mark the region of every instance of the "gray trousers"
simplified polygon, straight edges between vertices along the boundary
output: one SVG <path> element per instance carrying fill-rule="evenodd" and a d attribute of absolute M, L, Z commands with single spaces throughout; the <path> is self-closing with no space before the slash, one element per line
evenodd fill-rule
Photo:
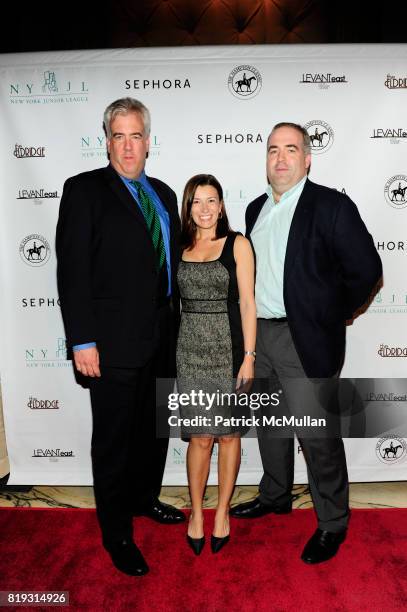
<path fill-rule="evenodd" d="M 301 435 L 302 431 L 296 431 L 306 461 L 311 494 L 320 529 L 336 532 L 346 529 L 349 517 L 349 486 L 343 441 L 339 435 L 332 437 L 312 437 L 309 432 L 305 435 Z M 302 417 L 310 412 L 310 396 L 304 384 L 312 386 L 303 369 L 292 339 L 288 323 L 270 320 L 258 319 L 256 351 L 256 380 L 268 380 L 271 389 L 282 389 L 282 400 L 289 415 L 296 417 Z M 258 427 L 259 446 L 264 472 L 259 488 L 260 499 L 264 504 L 281 505 L 290 501 L 294 475 L 294 437 L 282 437 L 284 433 L 277 437 L 270 437 L 263 427 Z M 315 410 L 315 417 L 320 411 L 320 407 Z"/>

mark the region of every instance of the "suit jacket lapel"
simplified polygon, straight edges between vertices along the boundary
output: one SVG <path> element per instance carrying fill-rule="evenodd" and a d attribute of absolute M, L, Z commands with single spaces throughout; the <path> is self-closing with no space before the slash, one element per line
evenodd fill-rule
<path fill-rule="evenodd" d="M 312 183 L 307 179 L 295 210 L 291 224 L 288 238 L 284 268 L 284 284 L 286 284 L 302 242 L 306 233 L 305 229 L 311 218 L 310 212 L 312 203 Z"/>
<path fill-rule="evenodd" d="M 259 215 L 264 205 L 268 198 L 267 194 L 265 193 L 257 199 L 253 206 L 253 210 L 251 211 L 250 218 L 247 219 L 246 237 L 249 237 L 253 229 Z"/>
<path fill-rule="evenodd" d="M 148 228 L 143 214 L 133 197 L 116 172 L 110 164 L 105 169 L 105 177 L 110 188 L 121 202 L 139 222 L 146 234 L 151 244 L 152 249 L 154 250 L 151 234 Z M 175 264 L 176 258 L 176 247 L 174 237 L 174 214 L 172 210 L 168 205 L 166 192 L 161 187 L 159 182 L 155 181 L 147 176 L 147 178 L 169 214 L 170 226 L 170 241 L 171 259 Z"/>
<path fill-rule="evenodd" d="M 105 176 L 110 188 L 121 202 L 140 223 L 150 238 L 151 236 L 142 212 L 128 189 L 111 165 L 110 165 L 105 168 Z"/>

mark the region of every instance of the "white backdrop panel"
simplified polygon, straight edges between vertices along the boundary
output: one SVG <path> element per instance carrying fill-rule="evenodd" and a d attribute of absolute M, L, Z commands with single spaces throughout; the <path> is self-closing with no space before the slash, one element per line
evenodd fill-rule
<path fill-rule="evenodd" d="M 314 149 L 311 179 L 345 191 L 357 204 L 382 256 L 386 283 L 367 312 L 349 328 L 344 377 L 404 378 L 406 374 L 406 335 L 407 289 L 405 277 L 407 197 L 396 195 L 392 202 L 385 194 L 386 183 L 390 191 L 407 185 L 407 171 L 405 110 L 407 100 L 406 45 L 316 45 L 114 50 L 6 55 L 0 56 L 0 124 L 2 135 L 0 200 L 1 264 L 1 365 L 4 408 L 12 474 L 10 484 L 91 484 L 89 449 L 91 425 L 88 392 L 75 384 L 71 363 L 67 360 L 55 279 L 55 228 L 63 183 L 68 176 L 107 164 L 102 112 L 113 99 L 129 95 L 141 99 L 152 112 L 152 147 L 146 170 L 173 185 L 180 200 L 185 182 L 197 172 L 212 172 L 224 186 L 229 217 L 235 229 L 244 230 L 244 210 L 250 201 L 265 190 L 265 149 L 267 136 L 274 123 L 285 120 L 307 124 L 310 134 L 323 133 L 321 146 Z M 346 445 L 351 481 L 394 480 L 405 478 L 407 448 L 398 456 L 385 462 L 377 439 L 347 439 Z M 262 473 L 256 439 L 244 440 L 239 483 L 257 483 Z M 185 484 L 185 443 L 171 439 L 164 483 Z M 306 482 L 306 469 L 300 451 L 296 460 L 296 482 Z M 236 85 L 244 74 L 251 79 L 251 88 Z M 216 482 L 216 470 L 212 470 L 209 482 Z M 403 357 L 391 356 L 400 347 Z"/>

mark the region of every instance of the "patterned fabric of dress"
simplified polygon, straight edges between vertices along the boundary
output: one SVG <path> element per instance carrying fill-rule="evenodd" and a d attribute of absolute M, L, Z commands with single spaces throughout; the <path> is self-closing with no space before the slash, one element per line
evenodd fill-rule
<path fill-rule="evenodd" d="M 185 438 L 195 435 L 237 435 L 242 428 L 227 423 L 227 419 L 238 414 L 236 408 L 227 401 L 218 400 L 221 394 L 231 394 L 235 387 L 234 378 L 237 374 L 243 358 L 243 343 L 235 262 L 233 254 L 233 246 L 237 234 L 231 232 L 227 237 L 221 255 L 217 260 L 205 262 L 189 262 L 181 260 L 177 275 L 182 304 L 182 313 L 177 348 L 177 377 L 178 393 L 202 392 L 216 398 L 212 405 L 206 401 L 201 405 L 190 405 L 180 407 L 180 415 L 183 421 L 197 417 L 206 417 L 206 421 L 195 419 L 195 425 L 181 426 L 181 435 Z M 222 421 L 215 424 L 215 417 L 220 417 Z"/>

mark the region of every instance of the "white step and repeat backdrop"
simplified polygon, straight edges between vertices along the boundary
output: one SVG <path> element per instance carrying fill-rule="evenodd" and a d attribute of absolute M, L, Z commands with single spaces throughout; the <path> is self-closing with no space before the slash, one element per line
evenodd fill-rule
<path fill-rule="evenodd" d="M 216 175 L 225 189 L 227 207 L 234 229 L 243 230 L 245 205 L 266 189 L 265 152 L 267 135 L 274 123 L 285 120 L 306 124 L 313 141 L 312 180 L 345 191 L 356 203 L 376 243 L 384 264 L 386 282 L 367 312 L 349 328 L 344 376 L 365 378 L 376 377 L 398 379 L 406 378 L 407 248 L 407 45 L 373 45 L 313 46 L 309 45 L 112 50 L 8 55 L 0 56 L 1 152 L 0 212 L 1 286 L 1 374 L 12 484 L 91 484 L 89 448 L 91 424 L 88 392 L 75 384 L 71 363 L 67 358 L 55 279 L 56 262 L 54 244 L 55 228 L 63 183 L 68 176 L 107 164 L 101 113 L 112 100 L 125 96 L 140 98 L 152 112 L 152 145 L 147 172 L 168 182 L 181 198 L 184 184 L 193 173 L 208 172 Z M 406 478 L 407 441 L 393 433 L 385 438 L 346 439 L 350 476 L 353 481 L 397 480 Z M 244 440 L 239 483 L 257 483 L 262 472 L 255 438 Z M 185 443 L 171 439 L 164 483 L 185 484 Z M 306 482 L 305 464 L 299 450 L 296 463 L 296 482 Z M 216 472 L 213 468 L 210 482 L 216 482 Z M 394 393 L 390 380 L 386 394 Z"/>

